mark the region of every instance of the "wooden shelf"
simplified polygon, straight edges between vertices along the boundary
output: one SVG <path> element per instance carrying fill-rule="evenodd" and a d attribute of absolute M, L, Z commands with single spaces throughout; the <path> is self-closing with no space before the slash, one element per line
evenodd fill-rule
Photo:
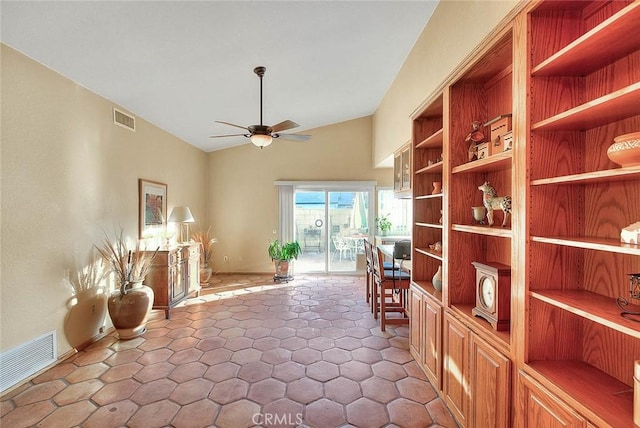
<path fill-rule="evenodd" d="M 435 259 L 441 261 L 443 260 L 442 255 L 442 253 L 437 253 L 430 249 L 426 248 L 415 248 L 416 252 Z"/>
<path fill-rule="evenodd" d="M 415 174 L 429 174 L 442 173 L 443 169 L 443 161 L 440 161 L 428 166 L 419 169 L 415 171 Z"/>
<path fill-rule="evenodd" d="M 442 300 L 442 292 L 435 289 L 431 281 L 418 281 L 412 280 L 411 283 L 414 286 L 418 288 L 426 294 L 430 296 L 435 301 L 441 304 Z"/>
<path fill-rule="evenodd" d="M 433 148 L 442 147 L 443 143 L 443 127 L 415 145 L 415 149 Z"/>
<path fill-rule="evenodd" d="M 512 151 L 510 150 L 482 159 L 473 161 L 457 166 L 452 169 L 452 174 L 463 173 L 470 173 L 494 171 L 511 169 L 512 159 Z"/>
<path fill-rule="evenodd" d="M 474 330 L 485 334 L 497 340 L 502 345 L 509 349 L 510 345 L 510 331 L 495 331 L 490 324 L 483 319 L 477 317 L 472 314 L 473 304 L 452 304 L 451 307 L 459 316 L 465 320 L 467 324 L 474 326 Z"/>
<path fill-rule="evenodd" d="M 548 384 L 547 380 L 563 391 L 563 398 L 569 401 L 572 406 L 582 413 L 597 426 L 628 427 L 633 426 L 633 393 L 632 388 L 590 365 L 581 361 L 569 360 L 554 361 L 549 359 L 544 361 L 530 361 L 527 366 L 544 377 L 543 384 Z"/>
<path fill-rule="evenodd" d="M 640 23 L 640 4 L 635 3 L 620 11 L 539 64 L 532 69 L 532 75 L 536 77 L 541 76 L 565 76 L 586 75 L 640 48 L 640 39 L 637 34 Z"/>
<path fill-rule="evenodd" d="M 462 232 L 484 235 L 508 238 L 512 238 L 512 233 L 511 229 L 507 228 L 503 228 L 499 226 L 492 226 L 494 227 L 480 225 L 476 225 L 452 224 L 452 230 Z"/>
<path fill-rule="evenodd" d="M 620 314 L 621 310 L 617 307 L 615 299 L 600 295 L 592 292 L 581 290 L 541 290 L 537 291 L 531 291 L 531 296 L 537 299 L 613 329 L 636 338 L 640 340 L 640 323 L 624 318 Z M 640 308 L 634 307 L 630 305 L 629 310 L 640 310 Z"/>
<path fill-rule="evenodd" d="M 438 194 L 433 194 L 416 196 L 414 199 L 418 200 L 437 199 L 441 199 L 443 196 L 442 192 Z"/>
<path fill-rule="evenodd" d="M 557 245 L 594 250 L 623 254 L 636 255 L 640 255 L 640 245 L 636 244 L 628 244 L 620 242 L 619 240 L 613 239 L 590 237 L 552 237 L 532 236 L 531 241 Z"/>
<path fill-rule="evenodd" d="M 614 181 L 619 181 L 640 178 L 640 167 L 636 166 L 632 167 L 628 167 L 606 170 L 554 177 L 532 180 L 530 185 L 535 186 L 554 184 L 577 184 L 608 183 Z"/>
<path fill-rule="evenodd" d="M 443 229 L 443 225 L 441 224 L 430 223 L 422 222 L 415 222 L 415 225 L 418 227 L 422 227 L 438 229 Z"/>
<path fill-rule="evenodd" d="M 538 122 L 532 125 L 532 131 L 579 131 L 594 128 L 615 121 L 632 116 L 640 114 L 640 81 L 629 86 L 601 97 Z"/>

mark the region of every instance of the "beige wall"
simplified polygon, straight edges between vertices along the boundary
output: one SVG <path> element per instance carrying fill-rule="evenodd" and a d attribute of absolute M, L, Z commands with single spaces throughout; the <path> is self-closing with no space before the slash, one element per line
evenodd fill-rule
<path fill-rule="evenodd" d="M 314 137 L 308 142 L 295 142 L 276 139 L 272 145 L 262 150 L 250 144 L 210 153 L 208 163 L 208 210 L 213 233 L 219 240 L 214 250 L 214 271 L 233 272 L 270 272 L 273 268 L 267 253 L 268 243 L 277 237 L 272 232 L 278 229 L 278 190 L 273 182 L 277 180 L 319 181 L 376 180 L 379 186 L 392 186 L 392 169 L 373 169 L 372 162 L 371 117 L 366 117 L 306 131 Z M 227 263 L 223 259 L 225 254 L 229 259 Z"/>
<path fill-rule="evenodd" d="M 53 329 L 57 330 L 59 354 L 67 352 L 71 347 L 64 330 L 75 329 L 66 319 L 69 315 L 68 301 L 73 291 L 65 278 L 65 271 L 85 264 L 92 246 L 103 239 L 103 230 L 111 233 L 121 225 L 127 236 L 136 239 L 138 227 L 138 177 L 167 183 L 169 212 L 174 205 L 189 204 L 197 220 L 205 217 L 206 154 L 137 117 L 135 134 L 112 123 L 112 109 L 114 104 L 35 62 L 3 44 L 1 50 L 1 216 L 0 349 L 4 351 Z M 78 327 L 92 315 L 76 313 Z M 79 334 L 71 332 L 74 341 L 90 339 Z"/>
<path fill-rule="evenodd" d="M 441 0 L 428 23 L 375 113 L 373 121 L 374 145 L 374 164 L 378 165 L 411 138 L 411 126 L 410 115 L 448 76 L 516 5 L 517 1 L 464 0 L 466 1 Z"/>

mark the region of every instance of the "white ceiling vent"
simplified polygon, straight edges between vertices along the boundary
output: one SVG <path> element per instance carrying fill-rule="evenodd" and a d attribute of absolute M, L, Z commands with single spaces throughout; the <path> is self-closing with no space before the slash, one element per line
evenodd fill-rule
<path fill-rule="evenodd" d="M 11 349 L 0 354 L 0 391 L 3 391 L 21 381 L 36 373 L 40 370 L 57 361 L 56 342 L 56 332 L 54 330 Z"/>
<path fill-rule="evenodd" d="M 118 125 L 128 129 L 135 132 L 135 118 L 121 111 L 114 107 L 113 111 L 113 115 L 114 123 Z"/>

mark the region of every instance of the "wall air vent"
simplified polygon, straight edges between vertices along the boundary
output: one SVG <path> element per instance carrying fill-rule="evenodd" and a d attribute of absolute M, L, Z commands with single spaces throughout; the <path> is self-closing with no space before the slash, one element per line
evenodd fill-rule
<path fill-rule="evenodd" d="M 135 118 L 121 111 L 114 107 L 113 111 L 113 115 L 114 123 L 118 125 L 128 129 L 135 132 Z"/>
<path fill-rule="evenodd" d="M 0 354 L 0 391 L 3 391 L 25 379 L 57 361 L 56 340 L 56 332 L 54 330 Z"/>

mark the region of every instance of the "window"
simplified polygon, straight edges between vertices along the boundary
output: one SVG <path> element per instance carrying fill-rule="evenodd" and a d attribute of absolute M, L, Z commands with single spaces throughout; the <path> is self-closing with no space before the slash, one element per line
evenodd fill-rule
<path fill-rule="evenodd" d="M 412 200 L 395 198 L 393 189 L 378 189 L 378 196 L 377 217 L 387 215 L 392 225 L 390 233 L 392 235 L 411 235 L 412 213 Z"/>

